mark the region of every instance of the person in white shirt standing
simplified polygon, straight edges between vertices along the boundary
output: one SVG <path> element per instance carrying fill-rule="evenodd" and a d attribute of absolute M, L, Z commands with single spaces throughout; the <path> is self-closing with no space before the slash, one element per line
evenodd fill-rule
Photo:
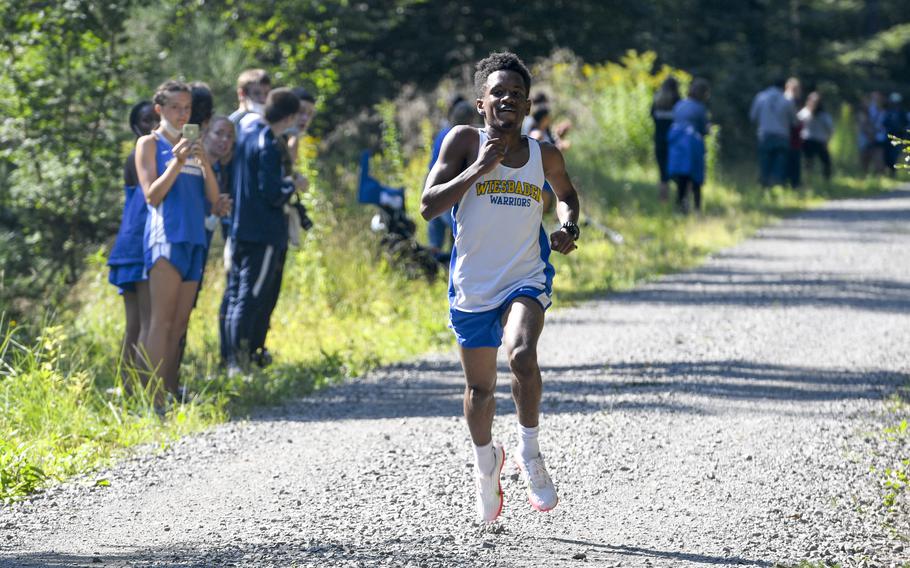
<path fill-rule="evenodd" d="M 477 63 L 475 76 L 476 110 L 484 119 L 486 127 L 457 126 L 446 136 L 438 159 L 427 177 L 420 210 L 426 220 L 452 208 L 455 242 L 451 259 L 449 293 L 451 326 L 459 343 L 465 379 L 464 413 L 475 448 L 475 470 L 478 518 L 489 523 L 497 519 L 504 504 L 500 478 L 505 456 L 504 448 L 492 439 L 498 348 L 504 344 L 512 375 L 512 393 L 517 408 L 520 442 L 514 459 L 526 484 L 529 501 L 536 510 L 548 511 L 557 505 L 558 497 L 539 450 L 538 437 L 542 381 L 537 359 L 537 345 L 550 299 L 554 270 L 548 259 L 551 249 L 567 255 L 577 248 L 579 204 L 578 195 L 566 171 L 563 156 L 556 147 L 521 135 L 522 122 L 529 110 L 530 73 L 520 59 L 513 53 L 494 53 Z M 557 199 L 557 215 L 563 226 L 548 236 L 542 226 L 544 182 L 550 183 Z"/>
<path fill-rule="evenodd" d="M 806 161 L 807 171 L 812 171 L 814 158 L 818 157 L 822 164 L 822 171 L 825 181 L 831 180 L 831 159 L 827 145 L 833 134 L 834 129 L 833 120 L 830 114 L 824 109 L 821 98 L 818 92 L 811 92 L 807 98 L 805 106 L 798 112 L 797 117 L 802 126 L 801 135 L 803 142 L 802 150 Z"/>

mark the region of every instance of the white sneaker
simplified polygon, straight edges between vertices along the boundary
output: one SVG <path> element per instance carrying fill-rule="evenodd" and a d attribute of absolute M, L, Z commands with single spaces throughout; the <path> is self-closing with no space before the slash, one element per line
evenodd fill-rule
<path fill-rule="evenodd" d="M 495 521 L 501 513 L 503 505 L 503 493 L 501 485 L 501 474 L 505 461 L 505 453 L 502 445 L 494 442 L 493 449 L 495 456 L 495 465 L 491 474 L 487 475 L 479 471 L 475 465 L 474 471 L 477 494 L 476 504 L 477 516 L 481 521 L 489 523 Z"/>
<path fill-rule="evenodd" d="M 520 454 L 516 454 L 515 462 L 519 470 L 520 475 L 526 485 L 528 498 L 532 507 L 538 511 L 545 512 L 555 508 L 558 502 L 558 496 L 554 485 L 546 469 L 543 456 L 539 455 L 526 463 L 522 458 Z"/>

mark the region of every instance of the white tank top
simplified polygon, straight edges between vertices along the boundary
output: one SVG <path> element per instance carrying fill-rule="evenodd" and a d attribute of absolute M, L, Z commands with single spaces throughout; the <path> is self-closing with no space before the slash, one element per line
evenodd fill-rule
<path fill-rule="evenodd" d="M 553 273 L 553 268 L 548 262 L 550 251 L 549 240 L 542 226 L 544 173 L 539 143 L 528 138 L 529 156 L 527 163 L 519 168 L 510 168 L 501 164 L 475 182 L 453 209 L 455 242 L 452 254 L 449 291 L 450 307 L 465 312 L 482 312 L 498 308 L 514 292 L 523 288 L 531 288 L 540 292 L 533 294 L 544 307 L 549 307 Z M 487 140 L 485 131 L 479 130 L 479 152 Z"/>

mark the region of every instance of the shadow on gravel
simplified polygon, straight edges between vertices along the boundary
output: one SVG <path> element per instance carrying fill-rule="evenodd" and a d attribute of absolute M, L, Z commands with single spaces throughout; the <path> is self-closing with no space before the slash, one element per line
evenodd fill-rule
<path fill-rule="evenodd" d="M 417 548 L 409 549 L 414 543 L 393 541 L 391 549 L 388 542 L 381 548 L 375 548 L 332 542 L 314 543 L 310 541 L 266 541 L 261 542 L 232 544 L 216 548 L 176 546 L 137 549 L 130 547 L 119 553 L 80 554 L 57 552 L 36 552 L 16 556 L 10 555 L 0 557 L 0 568 L 88 568 L 94 566 L 126 568 L 206 568 L 232 566 L 270 567 L 275 566 L 377 566 L 381 565 L 410 566 L 486 566 L 486 562 L 479 558 L 472 560 L 470 551 L 443 553 L 429 543 L 422 543 Z M 435 536 L 433 542 L 443 537 Z"/>
<path fill-rule="evenodd" d="M 769 567 L 774 564 L 768 561 L 747 559 L 741 557 L 727 556 L 719 557 L 693 553 L 664 551 L 634 546 L 605 544 L 554 537 L 550 537 L 550 540 L 562 543 L 589 547 L 613 555 L 617 555 L 625 557 L 654 558 L 668 559 L 680 562 L 687 562 L 711 565 L 736 565 Z"/>
<path fill-rule="evenodd" d="M 797 274 L 768 275 L 767 273 L 726 270 L 715 266 L 665 278 L 642 289 L 623 294 L 626 301 L 673 305 L 730 305 L 754 307 L 777 306 L 787 307 L 800 306 L 830 307 L 879 312 L 902 313 L 910 312 L 910 281 L 851 278 L 837 274 L 808 276 Z"/>
<path fill-rule="evenodd" d="M 731 400 L 828 401 L 884 398 L 896 388 L 910 383 L 910 374 L 884 371 L 859 371 L 778 365 L 737 360 L 713 360 L 709 361 L 662 361 L 541 367 L 544 378 L 543 411 L 548 414 L 585 413 L 625 410 L 639 412 L 683 413 L 700 414 L 704 412 L 697 404 L 683 403 L 666 394 L 681 393 L 691 396 Z M 460 365 L 456 362 L 397 365 L 368 380 L 354 381 L 250 418 L 261 421 L 280 420 L 308 421 L 461 416 L 463 385 Z M 501 365 L 497 390 L 498 415 L 514 413 L 515 409 L 510 397 L 509 370 Z"/>

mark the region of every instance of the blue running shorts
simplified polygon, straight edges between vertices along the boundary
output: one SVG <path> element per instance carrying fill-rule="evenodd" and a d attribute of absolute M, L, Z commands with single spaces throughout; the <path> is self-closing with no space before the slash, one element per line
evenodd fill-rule
<path fill-rule="evenodd" d="M 136 292 L 136 283 L 146 280 L 145 268 L 143 263 L 130 263 L 124 264 L 110 265 L 109 282 L 118 288 L 118 290 L 121 295 L 125 292 Z"/>
<path fill-rule="evenodd" d="M 498 348 L 502 344 L 503 330 L 501 319 L 513 300 L 519 297 L 529 297 L 538 302 L 545 312 L 551 304 L 549 296 L 545 290 L 529 287 L 523 287 L 511 293 L 498 308 L 482 312 L 465 312 L 455 309 L 450 309 L 450 327 L 453 331 L 460 346 L 467 348 L 488 347 Z"/>
<path fill-rule="evenodd" d="M 175 267 L 184 282 L 191 281 L 200 281 L 203 273 L 206 253 L 206 247 L 202 245 L 195 245 L 188 243 L 164 243 L 153 245 L 145 250 L 145 265 L 147 274 L 159 259 L 165 259 Z"/>

